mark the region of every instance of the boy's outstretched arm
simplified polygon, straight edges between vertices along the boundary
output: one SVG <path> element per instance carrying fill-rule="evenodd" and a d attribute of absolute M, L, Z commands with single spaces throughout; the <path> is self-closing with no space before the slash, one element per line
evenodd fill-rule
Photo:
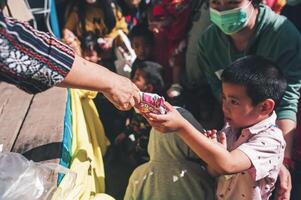
<path fill-rule="evenodd" d="M 190 148 L 202 159 L 206 162 L 211 169 L 219 174 L 231 174 L 243 171 L 249 169 L 252 165 L 250 160 L 248 156 L 241 151 L 237 149 L 230 152 L 221 145 L 202 134 L 196 129 L 175 110 L 170 104 L 166 103 L 166 106 L 168 110 L 167 114 L 161 115 L 149 114 L 148 119 L 151 125 L 155 128 L 163 132 L 177 131 L 179 135 Z"/>

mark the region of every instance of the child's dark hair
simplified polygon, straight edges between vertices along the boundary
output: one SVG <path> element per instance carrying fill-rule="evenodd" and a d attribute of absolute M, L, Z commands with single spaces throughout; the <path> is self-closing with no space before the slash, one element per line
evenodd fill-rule
<path fill-rule="evenodd" d="M 235 61 L 228 67 L 223 71 L 221 78 L 223 82 L 236 84 L 244 86 L 246 89 L 247 94 L 251 99 L 254 106 L 261 102 L 267 99 L 273 99 L 275 103 L 275 107 L 278 105 L 287 87 L 287 83 L 282 73 L 276 66 L 274 63 L 262 57 L 258 56 L 246 56 Z"/>
<path fill-rule="evenodd" d="M 137 66 L 137 70 L 140 70 L 141 74 L 142 73 L 145 80 L 147 84 L 151 84 L 154 88 L 154 90 L 153 92 L 158 94 L 161 95 L 162 95 L 163 90 L 164 86 L 164 81 L 162 75 L 163 67 L 159 64 L 154 62 L 148 61 L 141 61 Z"/>
<path fill-rule="evenodd" d="M 99 46 L 97 42 L 97 38 L 95 34 L 94 33 L 89 31 L 90 32 L 86 32 L 83 36 L 81 40 L 81 49 L 84 51 L 92 51 L 94 50 L 98 52 L 99 54 L 100 50 Z"/>
<path fill-rule="evenodd" d="M 251 1 L 252 5 L 256 8 L 260 7 L 258 6 L 264 1 L 262 0 L 248 0 Z"/>
<path fill-rule="evenodd" d="M 153 43 L 154 45 L 154 36 L 152 32 L 152 31 L 149 30 L 146 24 L 142 23 L 135 25 L 130 32 L 129 35 L 130 40 L 132 41 L 134 37 L 143 37 L 147 43 L 152 45 Z"/>

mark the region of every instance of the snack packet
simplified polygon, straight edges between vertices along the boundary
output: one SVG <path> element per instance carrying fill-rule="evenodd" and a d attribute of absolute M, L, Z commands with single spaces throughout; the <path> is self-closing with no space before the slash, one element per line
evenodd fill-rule
<path fill-rule="evenodd" d="M 162 114 L 166 114 L 167 110 L 164 104 L 165 100 L 164 97 L 162 97 L 156 94 L 150 93 L 140 92 L 141 102 L 136 106 L 141 113 L 147 113 Z"/>

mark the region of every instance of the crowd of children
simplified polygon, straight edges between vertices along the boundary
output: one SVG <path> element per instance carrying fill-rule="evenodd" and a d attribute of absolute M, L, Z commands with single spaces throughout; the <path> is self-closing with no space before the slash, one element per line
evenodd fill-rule
<path fill-rule="evenodd" d="M 140 91 L 159 94 L 174 105 L 186 108 L 190 111 L 181 108 L 175 109 L 167 103 L 168 111 L 167 115 L 141 115 L 137 109 L 126 112 L 119 111 L 99 93 L 95 101 L 99 114 L 112 147 L 120 150 L 136 169 L 129 180 L 124 199 L 269 199 L 274 190 L 279 172 L 288 176 L 282 168 L 282 160 L 292 172 L 292 162 L 293 140 L 291 136 L 296 124 L 297 104 L 301 82 L 301 35 L 291 22 L 279 15 L 284 5 L 283 14 L 289 9 L 297 9 L 301 4 L 287 5 L 280 0 L 266 2 L 266 6 L 259 0 L 239 0 L 235 1 L 217 0 L 76 0 L 68 3 L 65 15 L 65 24 L 62 31 L 64 41 L 86 60 L 101 64 L 111 70 L 130 78 Z M 290 188 L 282 187 L 284 176 L 280 176 L 279 193 L 273 193 L 281 199 L 289 198 Z M 289 17 L 299 28 L 301 19 L 290 13 Z M 296 177 L 300 175 L 300 163 L 297 159 L 295 171 Z M 212 130 L 204 131 L 198 123 L 207 129 L 225 127 L 220 131 Z M 294 182 L 293 186 L 300 187 L 300 181 L 293 177 Z M 218 176 L 215 189 L 213 176 Z M 209 18 L 213 24 L 207 29 Z M 300 198 L 295 191 L 293 198 Z M 216 197 L 212 196 L 212 191 L 216 191 Z M 165 135 L 160 132 L 172 132 Z"/>

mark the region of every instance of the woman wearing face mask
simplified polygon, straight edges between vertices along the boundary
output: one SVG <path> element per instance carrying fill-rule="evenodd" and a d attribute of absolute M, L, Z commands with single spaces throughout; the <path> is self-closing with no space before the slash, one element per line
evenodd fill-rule
<path fill-rule="evenodd" d="M 221 83 L 219 77 L 225 66 L 238 58 L 248 55 L 259 55 L 269 59 L 278 64 L 279 69 L 284 73 L 288 82 L 288 86 L 281 103 L 276 111 L 278 116 L 277 125 L 282 129 L 287 145 L 284 163 L 287 167 L 291 167 L 292 161 L 290 155 L 291 155 L 292 137 L 296 124 L 297 103 L 299 98 L 298 90 L 301 86 L 301 40 L 300 35 L 292 23 L 285 18 L 276 14 L 268 7 L 260 3 L 260 0 L 210 0 L 210 18 L 213 24 L 203 33 L 198 43 L 199 50 L 198 54 L 199 58 L 199 66 L 187 66 L 188 79 L 193 83 L 195 78 L 201 79 L 205 79 L 214 95 L 218 99 L 220 99 Z M 279 199 L 289 199 L 290 191 L 290 176 L 284 165 L 280 172 L 280 190 L 278 190 L 278 195 Z M 194 70 L 193 67 L 198 67 L 198 70 Z M 203 72 L 196 75 L 198 71 Z"/>

